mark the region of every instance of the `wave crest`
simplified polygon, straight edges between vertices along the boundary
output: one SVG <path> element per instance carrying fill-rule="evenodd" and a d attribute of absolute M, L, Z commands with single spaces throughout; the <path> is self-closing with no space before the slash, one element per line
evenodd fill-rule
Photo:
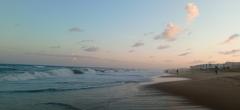
<path fill-rule="evenodd" d="M 35 79 L 44 78 L 62 77 L 70 77 L 75 75 L 75 74 L 71 69 L 63 68 L 61 69 L 50 70 L 46 72 L 29 72 L 19 73 L 3 74 L 0 75 L 0 81 L 12 81 L 27 80 Z"/>

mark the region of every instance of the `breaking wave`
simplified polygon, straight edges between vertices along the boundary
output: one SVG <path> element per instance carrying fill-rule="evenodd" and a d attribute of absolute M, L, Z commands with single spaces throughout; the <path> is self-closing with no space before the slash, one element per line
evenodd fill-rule
<path fill-rule="evenodd" d="M 74 71 L 70 69 L 64 68 L 63 69 L 59 69 L 51 70 L 45 72 L 35 71 L 31 72 L 17 73 L 1 74 L 0 75 L 0 81 L 11 81 L 26 80 L 37 79 L 42 78 L 46 78 L 61 77 L 70 77 L 75 75 Z"/>

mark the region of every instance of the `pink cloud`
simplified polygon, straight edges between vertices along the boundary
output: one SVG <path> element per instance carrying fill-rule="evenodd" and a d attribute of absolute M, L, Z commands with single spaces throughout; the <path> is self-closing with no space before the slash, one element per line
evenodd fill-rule
<path fill-rule="evenodd" d="M 167 24 L 163 32 L 159 35 L 154 38 L 156 40 L 163 38 L 164 39 L 168 41 L 172 41 L 176 40 L 177 35 L 180 34 L 180 33 L 182 30 L 179 26 L 173 23 L 168 23 L 170 24 Z"/>
<path fill-rule="evenodd" d="M 187 19 L 188 21 L 192 21 L 197 17 L 199 16 L 199 10 L 198 6 L 193 3 L 188 3 L 185 8 L 185 9 L 187 13 Z"/>

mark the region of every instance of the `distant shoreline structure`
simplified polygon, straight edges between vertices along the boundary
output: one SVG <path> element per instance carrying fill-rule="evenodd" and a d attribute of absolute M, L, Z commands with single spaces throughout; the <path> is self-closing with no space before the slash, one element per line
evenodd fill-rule
<path fill-rule="evenodd" d="M 213 64 L 210 63 L 206 64 L 200 64 L 191 66 L 188 68 L 182 68 L 170 69 L 166 69 L 165 72 L 168 73 L 177 73 L 181 72 L 194 71 L 208 71 L 206 72 L 210 71 L 208 72 L 214 71 L 215 67 L 216 67 L 221 71 L 237 72 L 240 72 L 240 62 L 224 62 L 226 63 L 221 63 L 217 64 L 219 63 Z"/>

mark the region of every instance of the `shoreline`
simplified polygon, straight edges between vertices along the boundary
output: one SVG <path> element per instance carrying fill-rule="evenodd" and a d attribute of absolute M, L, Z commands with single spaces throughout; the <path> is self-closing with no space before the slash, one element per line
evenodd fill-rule
<path fill-rule="evenodd" d="M 186 78 L 190 78 L 191 80 L 178 81 L 168 82 L 162 82 L 148 85 L 148 88 L 149 87 L 165 92 L 170 93 L 170 94 L 184 97 L 189 100 L 196 104 L 199 104 L 208 107 L 212 109 L 221 110 L 240 110 L 240 74 L 238 73 L 221 73 L 218 75 L 216 75 L 212 73 L 205 73 L 197 72 L 199 73 L 190 74 L 186 74 L 176 75 L 172 77 Z"/>
<path fill-rule="evenodd" d="M 155 76 L 151 78 L 151 81 L 140 83 L 140 85 L 150 85 L 160 83 L 170 82 L 181 81 L 190 80 L 190 78 L 178 77 L 171 74 L 165 74 L 161 75 Z"/>

